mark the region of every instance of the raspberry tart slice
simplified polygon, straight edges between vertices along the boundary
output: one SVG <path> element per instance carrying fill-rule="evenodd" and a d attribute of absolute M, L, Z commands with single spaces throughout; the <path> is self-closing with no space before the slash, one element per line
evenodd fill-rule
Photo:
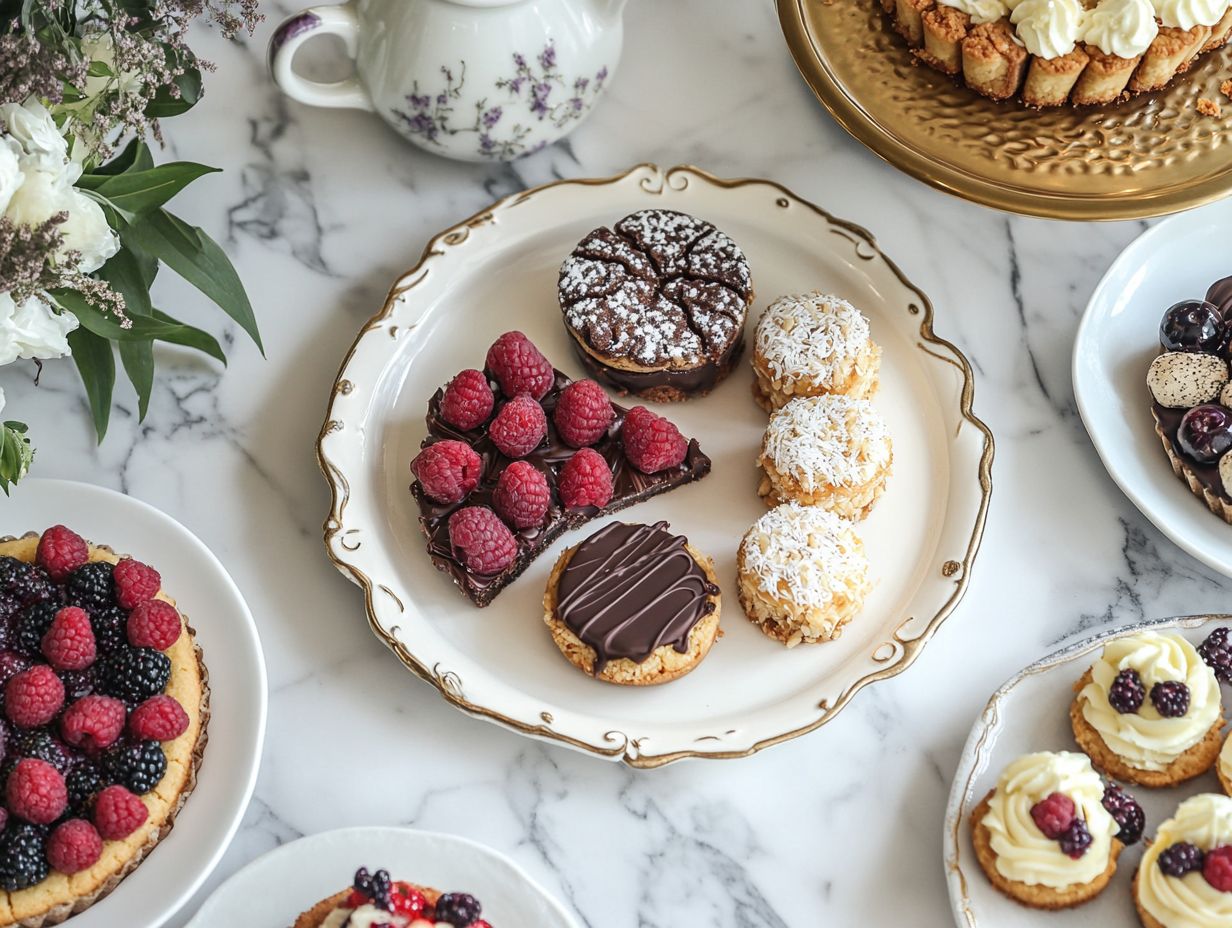
<path fill-rule="evenodd" d="M 482 905 L 476 898 L 466 893 L 452 892 L 443 893 L 431 888 L 401 881 L 394 882 L 386 869 L 372 873 L 361 867 L 356 873 L 352 887 L 320 901 L 297 918 L 292 928 L 368 928 L 372 926 L 387 926 L 391 928 L 493 928 L 482 916 Z"/>
<path fill-rule="evenodd" d="M 0 824 L 0 924 L 33 928 L 57 924 L 82 911 L 114 889 L 166 835 L 194 787 L 205 744 L 209 709 L 208 677 L 194 633 L 163 589 L 155 569 L 90 543 L 62 525 L 41 533 L 0 540 L 0 681 L 4 695 L 0 747 Z"/>

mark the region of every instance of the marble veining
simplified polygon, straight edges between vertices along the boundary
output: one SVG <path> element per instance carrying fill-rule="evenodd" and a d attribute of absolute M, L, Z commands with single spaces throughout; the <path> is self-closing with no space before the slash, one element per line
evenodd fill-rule
<path fill-rule="evenodd" d="M 263 770 L 244 827 L 203 893 L 259 854 L 303 834 L 355 824 L 406 824 L 455 832 L 508 852 L 569 906 L 587 928 L 804 928 L 813 924 L 951 926 L 940 856 L 942 810 L 962 741 L 989 694 L 1013 672 L 1074 637 L 1153 616 L 1228 609 L 1232 585 L 1173 546 L 1140 516 L 1106 476 L 1078 419 L 1070 385 L 1070 345 L 1086 299 L 1108 263 L 1146 224 L 1072 225 L 1006 216 L 937 193 L 888 168 L 830 121 L 799 78 L 782 42 L 771 3 L 630 3 L 625 57 L 603 103 L 570 139 L 510 165 L 462 165 L 416 151 L 369 113 L 307 109 L 282 98 L 265 79 L 264 42 L 291 2 L 272 0 L 266 25 L 252 42 L 224 43 L 203 34 L 202 49 L 219 65 L 195 114 L 168 124 L 169 151 L 227 169 L 193 186 L 174 206 L 227 245 L 261 317 L 268 360 L 169 274 L 156 282 L 156 303 L 221 335 L 231 358 L 227 371 L 174 348 L 158 348 L 159 376 L 146 423 L 137 425 L 134 395 L 118 387 L 109 440 L 96 449 L 74 368 L 23 366 L 0 369 L 9 412 L 34 422 L 41 451 L 37 473 L 113 486 L 173 513 L 225 561 L 258 617 L 271 673 L 271 713 Z M 935 302 L 939 334 L 958 343 L 978 371 L 976 410 L 997 433 L 996 485 L 984 544 L 966 600 L 909 672 L 867 690 L 823 730 L 745 761 L 699 762 L 641 773 L 524 739 L 461 715 L 407 673 L 367 630 L 360 595 L 326 561 L 319 531 L 329 500 L 312 451 L 340 359 L 360 326 L 434 233 L 502 196 L 560 177 L 612 174 L 646 159 L 664 165 L 692 162 L 722 176 L 767 176 L 874 232 L 883 248 Z M 377 743 L 357 774 L 349 747 Z M 170 924 L 182 925 L 202 896 Z"/>

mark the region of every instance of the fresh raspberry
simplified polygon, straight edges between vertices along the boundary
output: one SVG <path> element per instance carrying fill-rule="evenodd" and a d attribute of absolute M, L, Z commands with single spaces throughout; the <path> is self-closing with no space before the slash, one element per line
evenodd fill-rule
<path fill-rule="evenodd" d="M 181 633 L 181 618 L 175 607 L 161 600 L 150 600 L 139 605 L 130 612 L 127 622 L 127 639 L 134 648 L 152 648 L 161 652 L 171 648 L 179 638 Z"/>
<path fill-rule="evenodd" d="M 436 502 L 450 504 L 462 501 L 477 485 L 482 471 L 482 460 L 472 448 L 463 442 L 454 440 L 442 440 L 427 446 L 411 463 L 411 470 L 419 481 L 425 495 Z"/>
<path fill-rule="evenodd" d="M 96 659 L 96 644 L 88 614 L 82 608 L 70 606 L 61 609 L 57 612 L 48 631 L 42 638 L 41 651 L 53 668 L 60 670 L 80 671 L 90 667 Z"/>
<path fill-rule="evenodd" d="M 517 553 L 517 543 L 511 531 L 491 509 L 472 506 L 457 510 L 449 517 L 448 528 L 451 547 L 467 569 L 477 574 L 496 574 L 512 563 Z"/>
<path fill-rule="evenodd" d="M 157 570 L 143 563 L 130 558 L 126 558 L 119 561 L 115 566 L 113 574 L 116 599 L 119 605 L 126 609 L 132 609 L 140 603 L 154 598 L 161 589 L 161 577 Z"/>
<path fill-rule="evenodd" d="M 1058 792 L 1054 792 L 1042 800 L 1036 803 L 1030 810 L 1031 817 L 1039 829 L 1049 839 L 1056 840 L 1071 827 L 1076 813 L 1075 803 L 1067 796 Z"/>
<path fill-rule="evenodd" d="M 558 482 L 558 490 L 562 504 L 567 508 L 593 507 L 601 508 L 609 502 L 613 492 L 612 473 L 606 461 L 601 454 L 589 448 L 582 448 L 575 452 L 565 463 L 561 470 Z"/>
<path fill-rule="evenodd" d="M 492 499 L 494 509 L 507 523 L 517 529 L 531 528 L 542 524 L 551 500 L 551 496 L 546 477 L 539 469 L 525 461 L 514 461 L 507 466 L 499 476 Z"/>
<path fill-rule="evenodd" d="M 32 728 L 46 725 L 56 716 L 64 702 L 65 690 L 62 682 L 51 667 L 39 664 L 18 673 L 9 679 L 5 686 L 5 712 L 10 721 L 21 728 Z"/>
<path fill-rule="evenodd" d="M 64 583 L 70 574 L 89 560 L 88 546 L 84 539 L 63 525 L 55 525 L 45 531 L 37 544 L 36 561 L 55 582 Z"/>
<path fill-rule="evenodd" d="M 651 474 L 679 466 L 685 459 L 689 444 L 673 423 L 641 406 L 631 408 L 626 415 L 621 431 L 624 448 L 631 464 L 642 473 Z"/>
<path fill-rule="evenodd" d="M 364 894 L 357 890 L 351 890 L 344 906 L 350 909 L 356 909 L 368 904 L 371 900 Z"/>
<path fill-rule="evenodd" d="M 482 372 L 474 369 L 468 369 L 460 372 L 445 388 L 440 407 L 441 415 L 445 421 L 464 431 L 473 430 L 486 422 L 494 407 L 494 397 L 486 377 Z"/>
<path fill-rule="evenodd" d="M 63 776 L 51 763 L 35 758 L 24 758 L 15 765 L 5 785 L 6 806 L 10 813 L 33 824 L 45 825 L 54 822 L 64 811 L 67 805 L 67 790 Z"/>
<path fill-rule="evenodd" d="M 142 800 L 124 787 L 119 785 L 111 785 L 100 791 L 95 801 L 94 814 L 94 823 L 101 837 L 105 840 L 123 840 L 143 825 L 148 817 L 148 811 Z"/>
<path fill-rule="evenodd" d="M 8 815 L 8 811 L 2 806 L 0 806 L 0 832 L 7 825 L 9 816 Z"/>
<path fill-rule="evenodd" d="M 473 922 L 472 922 L 469 928 L 492 928 L 489 922 L 483 919 L 479 919 Z"/>
<path fill-rule="evenodd" d="M 71 819 L 53 829 L 47 841 L 46 850 L 48 861 L 55 870 L 65 874 L 73 874 L 91 867 L 101 858 L 102 848 L 102 840 L 96 828 L 89 822 L 83 819 Z"/>
<path fill-rule="evenodd" d="M 543 408 L 535 399 L 526 394 L 521 394 L 507 402 L 489 425 L 488 434 L 501 452 L 511 458 L 521 458 L 533 451 L 545 439 L 547 432 L 547 421 Z"/>
<path fill-rule="evenodd" d="M 90 754 L 110 746 L 118 740 L 124 729 L 126 720 L 126 708 L 122 700 L 100 695 L 88 695 L 74 702 L 65 712 L 60 723 L 61 735 L 66 743 L 79 747 Z"/>
<path fill-rule="evenodd" d="M 561 391 L 554 415 L 554 421 L 558 432 L 565 443 L 575 448 L 591 446 L 606 433 L 615 417 L 615 412 L 610 401 L 600 386 L 594 380 L 581 380 L 571 384 Z"/>
<path fill-rule="evenodd" d="M 1216 890 L 1222 892 L 1232 892 L 1232 845 L 1221 845 L 1207 852 L 1203 866 L 1203 875 L 1208 883 Z"/>
<path fill-rule="evenodd" d="M 555 379 L 554 371 L 550 363 L 534 344 L 520 331 L 510 331 L 500 336 L 490 348 L 487 354 L 485 364 L 499 384 L 504 395 L 510 399 L 522 393 L 528 393 L 536 400 L 541 399 L 551 388 Z"/>
<path fill-rule="evenodd" d="M 395 882 L 392 888 L 391 895 L 391 911 L 395 915 L 411 919 L 422 917 L 429 907 L 426 897 L 418 890 L 410 884 L 403 882 Z"/>
<path fill-rule="evenodd" d="M 129 731 L 136 740 L 165 742 L 174 740 L 184 733 L 189 725 L 188 715 L 176 699 L 168 695 L 157 695 L 142 703 L 134 710 L 129 719 Z"/>

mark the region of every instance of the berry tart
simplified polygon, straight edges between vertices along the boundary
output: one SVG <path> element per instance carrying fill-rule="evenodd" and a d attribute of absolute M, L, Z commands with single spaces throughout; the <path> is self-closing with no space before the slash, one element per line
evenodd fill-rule
<path fill-rule="evenodd" d="M 712 465 L 695 440 L 686 439 L 670 421 L 640 406 L 628 409 L 612 404 L 596 381 L 572 381 L 550 364 L 524 334 L 515 331 L 501 335 L 489 350 L 484 371 L 464 370 L 430 399 L 427 418 L 428 435 L 410 466 L 415 478 L 412 488 L 431 559 L 476 606 L 485 606 L 561 534 L 604 514 L 609 514 L 706 476 Z"/>
<path fill-rule="evenodd" d="M 612 522 L 561 555 L 552 571 L 544 598 L 545 621 L 556 645 L 573 665 L 601 680 L 622 685 L 649 685 L 665 683 L 689 673 L 706 655 L 720 633 L 720 592 L 712 561 L 690 545 L 685 537 L 672 534 L 666 521 L 648 525 Z"/>
<path fill-rule="evenodd" d="M 767 511 L 742 538 L 737 557 L 739 599 L 748 618 L 766 634 L 790 648 L 800 644 L 838 639 L 844 626 L 859 612 L 872 585 L 863 545 L 849 520 L 819 507 L 790 502 Z"/>
<path fill-rule="evenodd" d="M 1232 447 L 1232 391 L 1228 361 L 1232 324 L 1225 314 L 1232 309 L 1232 277 L 1214 283 L 1203 300 L 1184 300 L 1165 311 L 1159 330 L 1161 353 L 1151 362 L 1146 379 L 1156 429 L 1174 472 L 1211 511 L 1232 524 L 1232 455 L 1226 454 Z"/>
<path fill-rule="evenodd" d="M 1203 928 L 1232 925 L 1232 798 L 1214 794 L 1199 794 L 1181 803 L 1173 817 L 1160 825 L 1154 840 L 1143 853 L 1133 884 L 1133 895 L 1140 919 L 1145 928 Z"/>
<path fill-rule="evenodd" d="M 848 301 L 813 290 L 809 293 L 780 297 L 765 310 L 755 330 L 752 364 L 755 376 L 753 391 L 755 400 L 769 414 L 796 397 L 834 393 L 862 399 L 872 398 L 879 386 L 881 348 L 872 341 L 868 319 Z"/>
<path fill-rule="evenodd" d="M 757 492 L 770 507 L 788 501 L 821 506 L 856 522 L 866 517 L 884 491 L 892 465 L 892 443 L 885 422 L 868 400 L 833 394 L 795 398 L 773 414 L 765 431 L 758 463 L 764 473 Z"/>
<path fill-rule="evenodd" d="M 0 925 L 39 926 L 58 924 L 108 894 L 166 836 L 195 783 L 205 744 L 209 700 L 208 677 L 193 632 L 162 588 L 158 571 L 88 542 L 59 524 L 38 535 L 0 541 L 0 684 L 3 688 L 3 720 L 0 724 L 0 771 L 4 792 L 0 815 Z"/>
<path fill-rule="evenodd" d="M 676 211 L 652 209 L 630 214 L 610 228 L 597 228 L 582 240 L 560 268 L 558 291 L 564 322 L 580 360 L 591 375 L 613 390 L 655 402 L 677 401 L 707 394 L 727 375 L 743 350 L 746 315 L 753 298 L 749 268 L 743 252 L 729 237 L 704 220 Z"/>
<path fill-rule="evenodd" d="M 1092 900 L 1106 888 L 1115 873 L 1120 851 L 1139 840 L 1146 820 L 1137 801 L 1115 785 L 1105 785 L 1086 756 L 1071 752 L 1041 752 L 1021 756 L 1003 771 L 995 788 L 978 804 L 972 815 L 972 839 L 978 861 L 992 884 L 1008 898 L 1031 908 L 1055 910 L 1074 907 Z"/>
<path fill-rule="evenodd" d="M 1214 767 L 1220 750 L 1223 723 L 1220 687 L 1214 673 L 1191 643 L 1179 634 L 1148 631 L 1112 640 L 1075 686 L 1076 696 L 1071 705 L 1070 716 L 1075 739 L 1100 771 L 1122 780 L 1153 788 L 1173 786 L 1202 774 Z"/>
<path fill-rule="evenodd" d="M 379 870 L 374 874 L 361 867 L 356 873 L 352 887 L 323 900 L 299 915 L 292 928 L 493 928 L 482 916 L 482 905 L 472 896 L 465 893 L 442 893 L 434 889 L 401 881 L 393 882 L 387 870 Z"/>

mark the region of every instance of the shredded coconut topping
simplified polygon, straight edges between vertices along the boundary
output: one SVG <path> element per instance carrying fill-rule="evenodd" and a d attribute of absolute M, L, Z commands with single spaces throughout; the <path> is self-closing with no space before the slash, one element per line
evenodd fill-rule
<path fill-rule="evenodd" d="M 823 486 L 858 486 L 872 479 L 890 460 L 891 444 L 886 423 L 869 401 L 835 394 L 793 399 L 772 416 L 763 439 L 762 454 L 781 473 L 793 477 L 805 491 Z"/>
<path fill-rule="evenodd" d="M 838 596 L 863 586 L 868 570 L 868 563 L 851 522 L 822 508 L 793 502 L 770 509 L 756 521 L 740 543 L 744 568 L 755 576 L 762 591 L 775 598 L 786 600 L 804 608 L 824 608 Z"/>
<path fill-rule="evenodd" d="M 825 385 L 842 378 L 871 339 L 868 319 L 850 303 L 837 297 L 814 291 L 806 294 L 782 296 L 769 306 L 759 321 L 755 336 L 755 348 L 775 379 L 805 377 Z"/>

